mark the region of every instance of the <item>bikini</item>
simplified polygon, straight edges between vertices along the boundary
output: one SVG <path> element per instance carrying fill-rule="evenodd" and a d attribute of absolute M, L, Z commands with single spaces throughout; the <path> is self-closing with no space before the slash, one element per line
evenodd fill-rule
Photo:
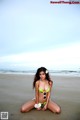
<path fill-rule="evenodd" d="M 47 90 L 43 90 L 43 88 L 39 88 L 39 92 L 41 93 L 45 93 L 43 94 L 44 96 L 44 100 L 46 97 L 46 92 L 47 94 L 50 90 L 50 87 L 48 87 Z M 41 108 L 43 108 L 45 106 L 46 102 L 42 103 L 41 104 Z"/>
<path fill-rule="evenodd" d="M 43 93 L 44 97 L 45 100 L 46 96 L 46 92 L 47 94 L 50 90 L 50 87 L 47 88 L 47 90 L 43 90 L 43 88 L 39 87 L 39 92 L 42 93 Z M 42 102 L 44 103 L 39 103 L 41 104 L 41 108 L 43 108 L 45 106 L 46 102 Z M 36 98 L 31 99 L 34 100 Z"/>
<path fill-rule="evenodd" d="M 50 87 L 49 86 L 47 90 L 43 90 L 42 88 L 39 88 L 39 92 L 41 93 L 48 92 L 50 91 Z"/>

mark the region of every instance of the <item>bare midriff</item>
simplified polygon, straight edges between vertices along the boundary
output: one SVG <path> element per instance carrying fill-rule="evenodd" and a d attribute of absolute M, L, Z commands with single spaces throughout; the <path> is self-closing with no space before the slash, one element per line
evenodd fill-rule
<path fill-rule="evenodd" d="M 46 102 L 47 100 L 47 96 L 46 94 L 46 99 L 43 98 L 43 93 L 39 93 L 39 102 L 42 103 Z"/>

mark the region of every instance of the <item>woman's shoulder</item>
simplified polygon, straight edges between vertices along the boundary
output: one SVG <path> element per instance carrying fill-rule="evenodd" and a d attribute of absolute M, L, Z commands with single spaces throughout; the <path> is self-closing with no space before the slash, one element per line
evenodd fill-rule
<path fill-rule="evenodd" d="M 39 80 L 37 80 L 35 84 L 38 85 L 39 85 Z"/>
<path fill-rule="evenodd" d="M 49 84 L 52 88 L 53 83 L 52 79 L 51 81 L 50 79 Z"/>

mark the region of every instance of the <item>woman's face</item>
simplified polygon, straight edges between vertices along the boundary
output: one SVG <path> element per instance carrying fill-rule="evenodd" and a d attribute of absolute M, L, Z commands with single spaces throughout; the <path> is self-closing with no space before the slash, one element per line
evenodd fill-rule
<path fill-rule="evenodd" d="M 45 80 L 46 79 L 46 75 L 44 71 L 41 71 L 39 75 L 41 80 Z"/>

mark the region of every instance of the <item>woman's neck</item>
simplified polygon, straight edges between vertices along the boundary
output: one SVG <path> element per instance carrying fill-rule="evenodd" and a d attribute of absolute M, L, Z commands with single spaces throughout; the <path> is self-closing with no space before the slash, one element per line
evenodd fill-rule
<path fill-rule="evenodd" d="M 46 82 L 46 79 L 39 79 L 43 82 Z"/>

